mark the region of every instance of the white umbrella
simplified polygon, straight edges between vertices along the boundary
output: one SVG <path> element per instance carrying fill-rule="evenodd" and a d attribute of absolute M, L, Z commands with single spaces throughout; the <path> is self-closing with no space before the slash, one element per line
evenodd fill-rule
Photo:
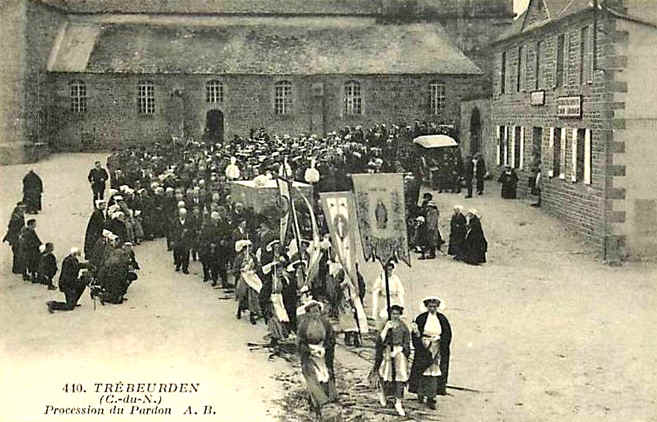
<path fill-rule="evenodd" d="M 426 136 L 422 136 L 415 138 L 413 142 L 425 148 L 435 148 L 452 147 L 458 145 L 456 141 L 451 137 L 446 135 L 428 135 Z"/>

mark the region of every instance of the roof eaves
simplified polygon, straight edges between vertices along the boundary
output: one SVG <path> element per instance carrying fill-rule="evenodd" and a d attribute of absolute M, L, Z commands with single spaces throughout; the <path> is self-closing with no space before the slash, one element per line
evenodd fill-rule
<path fill-rule="evenodd" d="M 516 33 L 501 37 L 496 40 L 488 44 L 491 46 L 497 45 L 499 44 L 513 39 L 518 37 L 545 27 L 548 27 L 558 23 L 565 19 L 595 9 L 591 6 L 566 16 L 561 16 L 557 18 L 539 22 L 530 25 L 522 31 Z"/>

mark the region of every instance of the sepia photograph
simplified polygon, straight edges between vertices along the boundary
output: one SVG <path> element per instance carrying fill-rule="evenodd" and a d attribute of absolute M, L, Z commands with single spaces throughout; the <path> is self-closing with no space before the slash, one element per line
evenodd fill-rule
<path fill-rule="evenodd" d="M 657 0 L 0 0 L 0 299 L 0 372 L 2 376 L 0 422 L 86 421 L 337 422 L 422 421 L 476 422 L 581 421 L 657 422 Z"/>

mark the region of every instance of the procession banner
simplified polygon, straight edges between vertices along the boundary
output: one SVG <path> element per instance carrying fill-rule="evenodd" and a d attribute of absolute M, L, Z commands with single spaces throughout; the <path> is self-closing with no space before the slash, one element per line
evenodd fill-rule
<path fill-rule="evenodd" d="M 357 249 L 356 242 L 358 234 L 358 224 L 356 216 L 354 199 L 352 192 L 335 192 L 331 193 L 320 193 L 320 199 L 323 211 L 326 218 L 333 248 L 340 263 L 351 280 L 357 280 L 355 265 L 357 258 Z"/>
<path fill-rule="evenodd" d="M 276 179 L 280 194 L 280 197 L 277 205 L 280 212 L 280 241 L 282 245 L 284 245 L 287 232 L 289 218 L 290 202 L 290 197 L 289 186 L 287 182 L 281 179 Z"/>
<path fill-rule="evenodd" d="M 313 279 L 318 275 L 319 269 L 319 264 L 321 257 L 320 241 L 319 230 L 313 208 L 309 201 L 296 186 L 294 189 L 299 193 L 305 204 L 308 209 L 311 221 L 313 238 L 308 249 L 308 270 L 306 276 L 306 285 L 310 285 Z"/>
<path fill-rule="evenodd" d="M 403 175 L 394 173 L 386 174 L 377 173 L 352 175 L 358 221 L 365 260 L 378 260 L 382 263 L 386 263 L 391 259 L 401 260 L 411 267 L 410 252 L 408 247 L 406 223 Z"/>
<path fill-rule="evenodd" d="M 320 198 L 323 210 L 326 217 L 333 247 L 337 257 L 345 272 L 346 277 L 351 281 L 350 297 L 355 313 L 359 332 L 363 334 L 368 332 L 368 323 L 366 314 L 359 299 L 358 282 L 356 267 L 357 253 L 358 224 L 353 194 L 349 192 L 338 192 L 334 193 L 320 193 Z"/>

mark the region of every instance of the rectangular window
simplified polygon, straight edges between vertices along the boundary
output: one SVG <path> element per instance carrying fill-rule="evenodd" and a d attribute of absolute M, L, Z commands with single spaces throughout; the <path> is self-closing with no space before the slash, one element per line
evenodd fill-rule
<path fill-rule="evenodd" d="M 562 34 L 558 36 L 556 50 L 556 60 L 555 83 L 555 87 L 559 87 L 563 86 L 564 58 L 564 54 L 565 36 Z"/>
<path fill-rule="evenodd" d="M 431 114 L 436 115 L 441 114 L 445 107 L 445 85 L 440 83 L 432 83 L 430 86 L 430 106 Z"/>
<path fill-rule="evenodd" d="M 572 152 L 573 156 L 572 160 L 573 164 L 573 172 L 572 177 L 574 182 L 582 181 L 584 179 L 586 156 L 586 129 L 573 129 L 573 141 Z"/>
<path fill-rule="evenodd" d="M 518 49 L 517 73 L 516 78 L 516 92 L 520 92 L 522 90 L 523 86 L 523 71 L 524 67 L 523 63 L 524 47 L 520 46 Z"/>
<path fill-rule="evenodd" d="M 139 114 L 154 114 L 155 110 L 154 93 L 154 86 L 153 82 L 146 81 L 148 82 L 140 82 L 138 86 L 138 110 Z"/>
<path fill-rule="evenodd" d="M 580 34 L 580 52 L 579 75 L 579 84 L 582 85 L 588 80 L 588 76 L 587 71 L 589 69 L 588 62 L 589 58 L 588 45 L 588 37 L 589 27 L 587 26 L 582 28 Z"/>
<path fill-rule="evenodd" d="M 505 94 L 506 71 L 506 52 L 502 52 L 501 55 L 501 60 L 500 81 L 500 94 Z"/>
<path fill-rule="evenodd" d="M 80 81 L 73 81 L 70 84 L 71 112 L 76 113 L 83 113 L 87 111 L 87 97 L 86 86 L 84 82 Z"/>
<path fill-rule="evenodd" d="M 535 163 L 541 160 L 542 156 L 543 129 L 542 127 L 534 127 L 532 135 L 532 158 Z"/>
<path fill-rule="evenodd" d="M 283 115 L 290 114 L 292 110 L 292 87 L 291 83 L 287 81 L 276 83 L 275 87 L 274 106 L 274 110 L 275 114 L 279 115 Z"/>
<path fill-rule="evenodd" d="M 551 175 L 555 176 L 560 175 L 561 169 L 561 133 L 562 129 L 558 128 L 553 128 L 551 136 L 552 152 L 552 156 L 553 162 Z"/>
<path fill-rule="evenodd" d="M 587 69 L 587 83 L 592 83 L 595 69 L 597 61 L 596 55 L 597 43 L 597 33 L 596 35 L 597 28 L 594 21 L 594 24 L 590 26 L 591 33 L 589 39 L 589 57 Z"/>
<path fill-rule="evenodd" d="M 516 125 L 515 130 L 514 139 L 513 168 L 521 168 L 522 156 L 522 127 Z"/>
<path fill-rule="evenodd" d="M 206 102 L 215 104 L 218 103 L 222 103 L 224 95 L 223 88 L 223 84 L 217 81 L 209 81 L 206 86 Z"/>
<path fill-rule="evenodd" d="M 535 67 L 535 88 L 536 90 L 540 89 L 543 85 L 542 83 L 541 64 L 542 45 L 542 41 L 538 41 L 536 46 Z"/>

